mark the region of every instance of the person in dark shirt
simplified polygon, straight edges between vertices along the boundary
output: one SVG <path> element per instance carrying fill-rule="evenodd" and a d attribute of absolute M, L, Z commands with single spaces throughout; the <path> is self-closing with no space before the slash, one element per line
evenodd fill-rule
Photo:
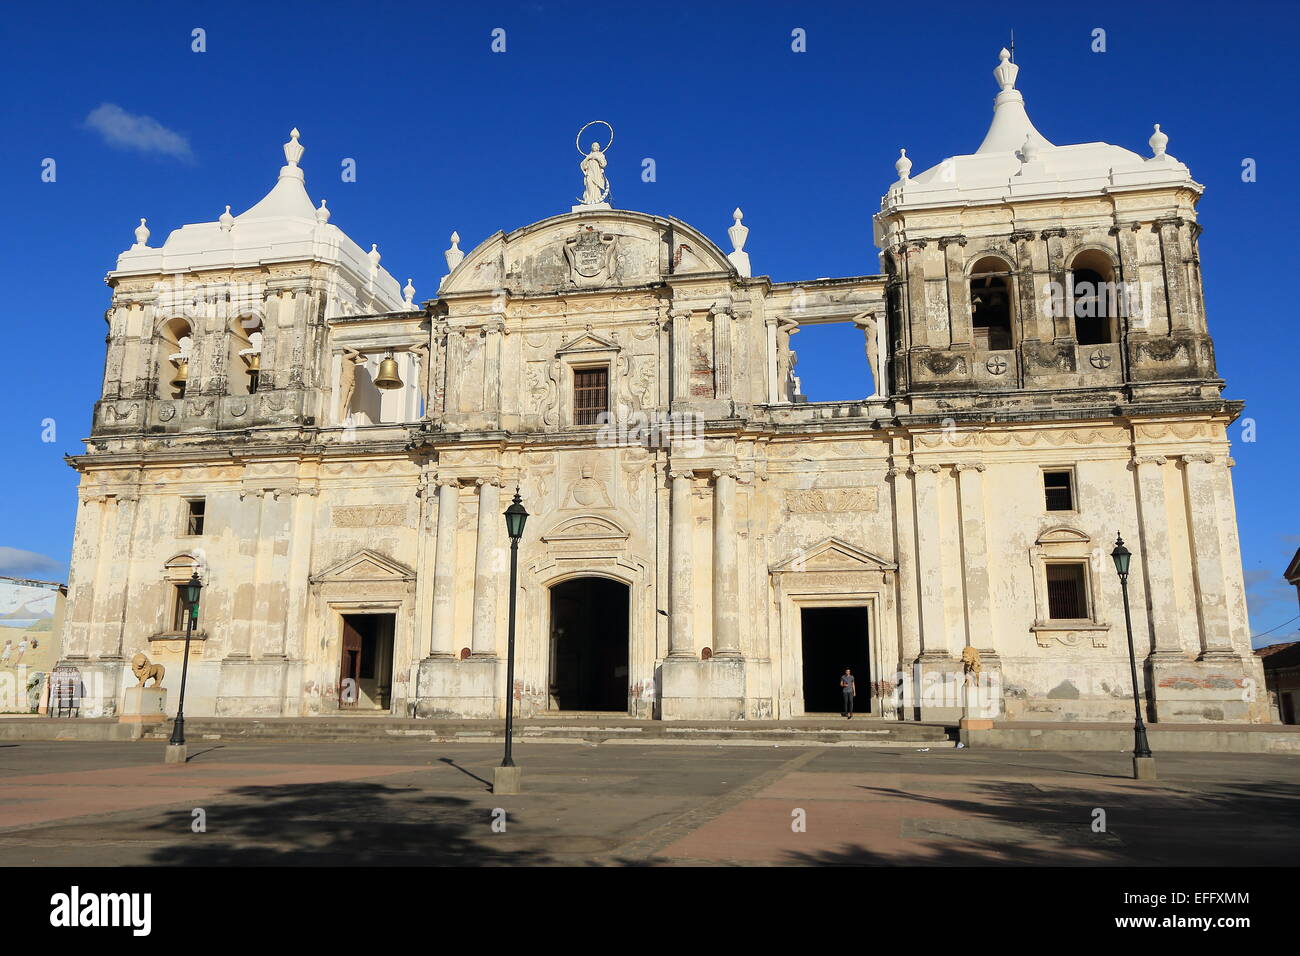
<path fill-rule="evenodd" d="M 852 716 L 854 699 L 856 694 L 855 681 L 850 669 L 846 668 L 840 679 L 840 686 L 842 691 L 844 706 L 841 714 L 850 720 Z"/>

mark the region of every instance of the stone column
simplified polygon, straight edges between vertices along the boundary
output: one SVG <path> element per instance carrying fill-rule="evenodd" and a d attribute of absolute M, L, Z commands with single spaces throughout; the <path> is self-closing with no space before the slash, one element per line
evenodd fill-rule
<path fill-rule="evenodd" d="M 715 471 L 713 529 L 713 588 L 712 599 L 713 621 L 713 652 L 715 657 L 741 658 L 739 628 L 739 606 L 738 545 L 735 516 L 737 475 L 733 472 Z"/>
<path fill-rule="evenodd" d="M 1192 532 L 1191 549 L 1200 615 L 1202 656 L 1216 656 L 1220 654 L 1232 654 L 1222 550 L 1219 529 L 1218 477 L 1215 473 L 1214 456 L 1209 453 L 1182 455 L 1187 500 Z"/>
<path fill-rule="evenodd" d="M 765 323 L 766 329 L 766 357 L 766 380 L 767 404 L 775 404 L 778 400 L 778 360 L 777 337 L 777 320 L 773 318 L 768 318 Z"/>
<path fill-rule="evenodd" d="M 1172 554 L 1169 533 L 1162 466 L 1168 461 L 1165 456 L 1139 456 L 1132 459 L 1137 481 L 1140 528 L 1140 556 L 1147 604 L 1151 646 L 1154 653 L 1176 653 L 1181 650 L 1178 623 L 1182 616 L 1172 570 Z"/>
<path fill-rule="evenodd" d="M 669 637 L 669 658 L 694 659 L 697 655 L 693 635 L 692 542 L 694 522 L 692 516 L 692 474 L 688 471 L 671 471 L 670 525 L 669 544 L 670 602 Z"/>
<path fill-rule="evenodd" d="M 921 645 L 921 653 L 946 657 L 950 655 L 946 625 L 942 560 L 939 479 L 940 466 L 936 464 L 915 465 L 910 469 L 915 479 L 915 516 L 917 531 L 917 557 L 918 569 Z"/>
<path fill-rule="evenodd" d="M 101 556 L 101 567 L 107 565 L 110 575 L 105 587 L 107 599 L 100 608 L 100 640 L 94 656 L 116 658 L 122 655 L 123 634 L 128 608 L 127 598 L 131 584 L 130 573 L 136 519 L 139 503 L 138 495 L 120 494 L 113 499 L 115 507 L 111 542 L 104 542 L 112 550 Z"/>
<path fill-rule="evenodd" d="M 958 463 L 956 467 L 961 515 L 961 536 L 965 577 L 967 644 L 977 648 L 995 646 L 991 613 L 992 600 L 988 568 L 986 517 L 982 477 L 985 467 L 984 463 Z"/>
<path fill-rule="evenodd" d="M 506 324 L 500 318 L 485 323 L 484 328 L 485 341 L 484 346 L 484 413 L 494 427 L 499 427 L 501 408 L 501 370 L 503 338 Z"/>
<path fill-rule="evenodd" d="M 476 550 L 471 648 L 474 657 L 497 657 L 496 634 L 497 585 L 503 566 L 501 541 L 505 536 L 505 524 L 499 504 L 500 479 L 491 478 L 476 480 L 479 490 L 478 522 Z"/>
<path fill-rule="evenodd" d="M 716 399 L 727 400 L 731 398 L 732 390 L 732 315 L 728 307 L 714 307 L 710 312 L 713 322 L 714 376 L 714 395 Z"/>
<path fill-rule="evenodd" d="M 962 236 L 948 236 L 938 239 L 938 247 L 943 255 L 950 328 L 950 339 L 953 347 L 973 346 L 972 314 L 969 284 L 964 268 L 964 249 L 968 240 Z"/>
<path fill-rule="evenodd" d="M 437 533 L 432 594 L 432 640 L 430 656 L 436 658 L 453 658 L 456 654 L 454 643 L 455 569 L 456 560 L 460 482 L 453 478 L 438 478 L 436 482 L 437 490 Z"/>
<path fill-rule="evenodd" d="M 672 332 L 671 338 L 672 360 L 672 385 L 671 402 L 686 401 L 690 400 L 690 310 L 675 309 L 670 312 Z"/>
<path fill-rule="evenodd" d="M 1181 238 L 1184 221 L 1177 217 L 1157 220 L 1154 224 L 1158 231 L 1167 299 L 1170 331 L 1188 331 L 1191 327 L 1191 311 L 1189 307 L 1186 271 Z"/>
<path fill-rule="evenodd" d="M 444 393 L 443 398 L 443 412 L 450 414 L 458 413 L 462 410 L 461 395 L 461 384 L 463 372 L 465 347 L 464 342 L 465 333 L 463 329 L 454 327 L 447 330 L 447 338 Z"/>
<path fill-rule="evenodd" d="M 917 601 L 918 585 L 916 565 L 916 544 L 912 484 L 908 467 L 896 463 L 886 472 L 892 484 L 896 535 L 895 548 L 898 564 L 898 632 L 900 664 L 910 664 L 920 653 L 920 621 Z M 900 457 L 895 457 L 894 462 L 905 461 Z"/>

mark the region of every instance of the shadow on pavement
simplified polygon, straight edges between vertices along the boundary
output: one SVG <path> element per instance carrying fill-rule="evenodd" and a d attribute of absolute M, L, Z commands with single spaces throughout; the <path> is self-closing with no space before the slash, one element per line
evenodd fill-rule
<path fill-rule="evenodd" d="M 1149 787 L 1130 791 L 1073 791 L 1067 786 L 1042 790 L 1025 783 L 981 783 L 965 794 L 917 793 L 890 788 L 860 787 L 869 794 L 915 803 L 915 814 L 900 820 L 900 836 L 917 843 L 915 852 L 888 852 L 849 842 L 836 849 L 787 853 L 779 862 L 785 865 L 842 866 L 1063 866 L 1291 866 L 1300 837 L 1300 822 L 1294 814 L 1300 783 L 1263 781 L 1192 791 Z M 1104 811 L 1105 830 L 1094 830 L 1098 809 Z"/>
<path fill-rule="evenodd" d="M 214 804 L 206 814 L 207 833 L 192 833 L 190 810 L 171 811 L 149 830 L 176 835 L 173 845 L 155 850 L 150 857 L 151 864 L 195 866 L 539 865 L 549 862 L 547 854 L 524 845 L 508 846 L 508 835 L 493 832 L 490 811 L 461 798 L 428 795 L 418 790 L 361 781 L 236 788 L 230 794 L 244 802 Z M 512 813 L 510 828 L 518 826 Z"/>

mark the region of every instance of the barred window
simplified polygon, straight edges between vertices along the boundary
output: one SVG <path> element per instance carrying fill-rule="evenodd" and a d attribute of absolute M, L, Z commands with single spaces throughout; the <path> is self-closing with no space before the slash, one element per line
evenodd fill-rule
<path fill-rule="evenodd" d="M 1047 511 L 1071 511 L 1075 510 L 1072 481 L 1072 472 L 1068 471 L 1053 471 L 1044 473 L 1044 486 Z"/>
<path fill-rule="evenodd" d="M 599 424 L 598 416 L 608 410 L 608 366 L 588 368 L 579 368 L 574 370 L 574 424 L 585 425 Z"/>
<path fill-rule="evenodd" d="M 1080 620 L 1088 617 L 1087 596 L 1085 578 L 1086 564 L 1080 563 L 1055 563 L 1046 565 L 1049 618 Z"/>

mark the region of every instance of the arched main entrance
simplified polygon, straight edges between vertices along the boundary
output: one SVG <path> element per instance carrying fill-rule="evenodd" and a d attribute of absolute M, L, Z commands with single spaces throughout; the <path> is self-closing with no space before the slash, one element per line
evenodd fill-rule
<path fill-rule="evenodd" d="M 550 634 L 549 707 L 554 710 L 627 712 L 629 687 L 629 587 L 621 582 L 602 577 L 583 577 L 556 584 L 550 590 Z"/>

